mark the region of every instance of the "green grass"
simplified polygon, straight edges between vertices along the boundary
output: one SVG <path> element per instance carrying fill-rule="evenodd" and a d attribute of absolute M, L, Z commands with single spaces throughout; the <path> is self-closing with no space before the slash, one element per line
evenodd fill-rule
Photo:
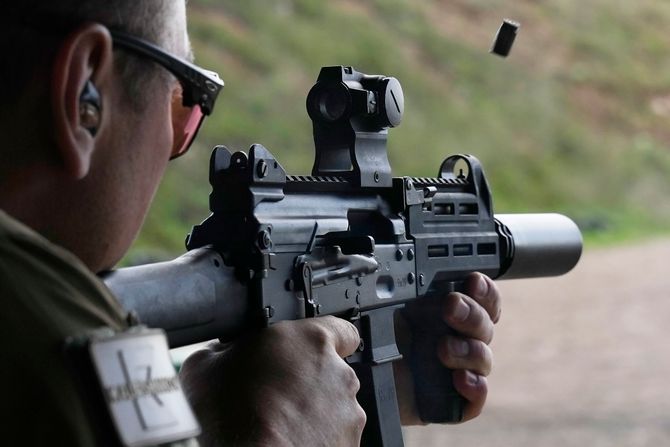
<path fill-rule="evenodd" d="M 664 233 L 670 226 L 670 115 L 653 111 L 652 102 L 670 95 L 670 41 L 667 37 L 667 25 L 670 21 L 670 2 L 616 0 L 529 2 L 370 0 L 331 2 L 303 0 L 275 2 L 197 1 L 189 3 L 190 31 L 199 64 L 218 70 L 227 83 L 215 112 L 208 120 L 192 153 L 172 165 L 130 257 L 141 257 L 143 253 L 176 254 L 183 250 L 183 239 L 189 228 L 207 216 L 207 175 L 209 151 L 214 144 L 223 144 L 242 151 L 258 141 L 270 149 L 290 173 L 309 173 L 313 152 L 310 122 L 304 109 L 305 98 L 322 65 L 352 65 L 363 72 L 395 76 L 402 82 L 407 107 L 402 125 L 390 131 L 389 154 L 395 175 L 434 176 L 441 161 L 452 153 L 472 153 L 482 161 L 491 185 L 497 212 L 557 211 L 565 213 L 583 224 L 588 244 L 609 244 Z M 507 60 L 487 54 L 491 38 L 504 15 L 522 22 L 516 46 Z"/>

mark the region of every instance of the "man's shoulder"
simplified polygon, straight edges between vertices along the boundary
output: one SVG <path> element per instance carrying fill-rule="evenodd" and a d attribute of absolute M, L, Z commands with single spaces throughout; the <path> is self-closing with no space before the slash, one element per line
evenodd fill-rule
<path fill-rule="evenodd" d="M 0 273 L 7 275 L 13 271 L 30 270 L 36 273 L 41 269 L 50 270 L 57 270 L 61 274 L 70 274 L 74 276 L 89 276 L 86 268 L 75 256 L 64 249 L 54 244 L 27 226 L 0 210 L 0 251 L 3 255 L 0 259 Z M 7 279 L 12 279 L 11 274 Z"/>
<path fill-rule="evenodd" d="M 111 295 L 75 256 L 58 247 L 0 210 L 0 335 L 0 351 L 4 353 L 0 377 L 3 382 L 13 384 L 4 393 L 0 405 L 6 425 L 0 432 L 10 437 L 19 436 L 29 444 L 43 444 L 55 439 L 74 445 L 92 445 L 92 437 L 84 398 L 80 395 L 65 354 L 65 341 L 69 336 L 81 334 L 101 326 L 108 326 L 116 329 L 122 327 L 123 317 Z"/>
<path fill-rule="evenodd" d="M 116 330 L 124 325 L 124 315 L 120 306 L 102 283 L 72 254 L 57 246 L 0 210 L 0 294 L 2 298 L 0 314 L 5 314 L 4 320 L 13 317 L 27 321 L 34 320 L 47 325 L 53 325 L 56 331 L 69 335 L 73 332 L 99 326 L 110 326 Z"/>

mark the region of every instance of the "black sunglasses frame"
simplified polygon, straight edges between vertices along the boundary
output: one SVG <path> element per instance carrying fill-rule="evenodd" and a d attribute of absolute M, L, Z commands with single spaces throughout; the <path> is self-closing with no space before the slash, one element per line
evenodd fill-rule
<path fill-rule="evenodd" d="M 169 53 L 153 44 L 121 31 L 110 30 L 114 46 L 128 50 L 152 60 L 162 66 L 169 71 L 181 82 L 183 91 L 183 104 L 188 107 L 199 105 L 204 115 L 211 115 L 217 96 L 225 84 L 216 73 L 202 68 Z"/>

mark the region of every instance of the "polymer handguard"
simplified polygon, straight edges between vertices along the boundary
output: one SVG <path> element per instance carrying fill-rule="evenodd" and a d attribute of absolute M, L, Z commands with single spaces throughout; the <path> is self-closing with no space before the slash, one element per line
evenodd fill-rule
<path fill-rule="evenodd" d="M 363 446 L 403 446 L 392 363 L 402 357 L 395 343 L 394 316 L 400 310 L 412 328 L 412 344 L 408 359 L 414 375 L 417 405 L 421 418 L 427 422 L 454 422 L 462 420 L 464 401 L 453 388 L 450 371 L 439 363 L 436 352 L 437 340 L 450 330 L 433 309 L 447 292 L 462 290 L 466 275 L 477 270 L 493 278 L 518 278 L 560 275 L 570 270 L 580 258 L 582 243 L 580 231 L 569 218 L 555 214 L 494 215 L 491 194 L 480 162 L 470 154 L 447 157 L 435 178 L 392 177 L 385 148 L 389 127 L 399 125 L 403 110 L 401 85 L 393 78 L 363 75 L 348 67 L 325 67 L 308 97 L 307 106 L 314 125 L 316 157 L 312 176 L 288 175 L 269 150 L 256 143 L 246 152 L 231 152 L 221 145 L 214 149 L 210 162 L 210 217 L 194 227 L 187 240 L 188 253 L 174 261 L 118 270 L 105 279 L 126 307 L 135 310 L 144 324 L 166 329 L 172 347 L 215 338 L 232 341 L 244 331 L 256 330 L 281 321 L 332 315 L 348 319 L 358 327 L 363 341 L 358 352 L 347 359 L 361 380 L 360 402 L 369 417 L 363 436 Z"/>

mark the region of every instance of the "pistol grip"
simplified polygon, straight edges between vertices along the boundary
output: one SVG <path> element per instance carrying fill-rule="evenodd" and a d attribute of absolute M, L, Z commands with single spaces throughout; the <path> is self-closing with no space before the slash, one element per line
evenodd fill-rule
<path fill-rule="evenodd" d="M 452 371 L 444 366 L 440 361 L 437 354 L 437 348 L 439 340 L 446 335 L 454 332 L 439 318 L 441 314 L 436 298 L 424 298 L 415 303 L 410 303 L 403 312 L 408 322 L 412 332 L 411 351 L 409 357 L 409 362 L 414 382 L 415 401 L 419 415 L 422 421 L 432 423 L 453 423 L 462 421 L 464 413 L 465 400 L 454 388 L 452 377 Z M 427 307 L 435 307 L 434 311 L 428 311 Z"/>

